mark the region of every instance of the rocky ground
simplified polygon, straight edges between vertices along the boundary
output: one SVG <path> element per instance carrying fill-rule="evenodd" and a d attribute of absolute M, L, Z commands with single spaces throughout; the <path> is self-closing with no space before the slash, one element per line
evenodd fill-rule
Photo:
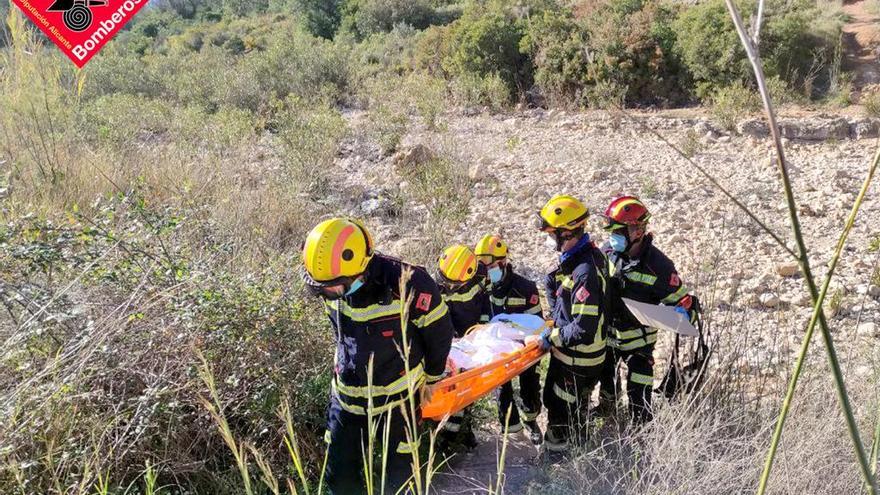
<path fill-rule="evenodd" d="M 402 147 L 404 155 L 421 146 L 456 159 L 473 179 L 472 188 L 460 192 L 471 197 L 469 213 L 450 240 L 473 244 L 483 233 L 499 232 L 508 240 L 516 267 L 535 280 L 553 264 L 555 255 L 532 225 L 535 213 L 552 194 L 569 193 L 583 199 L 593 212 L 600 212 L 615 195 L 635 194 L 643 198 L 653 213 L 651 227 L 658 246 L 674 260 L 687 283 L 700 295 L 717 333 L 734 343 L 740 333 L 749 337 L 747 354 L 730 373 L 783 375 L 799 345 L 811 309 L 804 281 L 794 260 L 689 163 L 647 129 L 652 129 L 684 150 L 793 248 L 790 225 L 771 142 L 758 120 L 742 123 L 739 133 L 720 132 L 708 119 L 695 115 L 636 114 L 635 121 L 619 120 L 601 112 L 571 113 L 560 111 L 529 110 L 508 115 L 447 116 L 445 131 L 411 130 Z M 821 115 L 785 121 L 786 150 L 799 213 L 814 270 L 822 276 L 878 144 L 878 120 Z M 880 186 L 872 185 L 848 241 L 828 299 L 832 330 L 848 361 L 846 373 L 864 376 L 872 369 L 858 358 L 860 350 L 875 348 L 880 334 L 880 272 L 878 268 L 880 229 Z M 379 249 L 393 254 L 418 253 L 421 241 L 411 228 L 402 229 L 395 218 L 385 214 L 384 203 L 408 187 L 394 166 L 395 157 L 383 157 L 367 144 L 352 143 L 334 171 L 346 191 L 358 190 L 361 196 L 349 197 L 350 213 L 365 217 L 376 232 Z M 513 466 L 530 456 L 528 448 L 514 449 Z M 449 493 L 472 492 L 460 483 L 450 483 Z M 515 470 L 507 476 L 528 478 L 528 470 Z M 590 227 L 598 241 L 604 237 L 595 222 Z M 467 460 L 452 467 L 474 471 Z M 813 355 L 821 356 L 822 348 L 817 337 Z M 352 115 L 351 124 L 357 129 L 362 116 Z"/>

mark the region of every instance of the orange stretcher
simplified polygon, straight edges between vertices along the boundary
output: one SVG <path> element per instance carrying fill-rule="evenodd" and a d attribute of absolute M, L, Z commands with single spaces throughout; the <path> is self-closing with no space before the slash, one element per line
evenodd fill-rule
<path fill-rule="evenodd" d="M 540 349 L 537 342 L 533 342 L 525 347 L 488 364 L 454 375 L 442 380 L 436 384 L 430 401 L 422 405 L 422 417 L 438 421 L 463 409 L 481 398 L 529 368 L 540 360 L 546 352 Z"/>

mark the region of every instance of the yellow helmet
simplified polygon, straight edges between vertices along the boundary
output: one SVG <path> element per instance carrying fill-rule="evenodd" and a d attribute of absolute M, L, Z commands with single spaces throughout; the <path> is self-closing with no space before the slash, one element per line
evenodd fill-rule
<path fill-rule="evenodd" d="M 539 225 L 539 229 L 544 231 L 553 230 L 574 230 L 585 225 L 589 215 L 586 207 L 582 202 L 570 195 L 556 195 L 549 200 L 540 211 L 538 215 L 540 219 Z"/>
<path fill-rule="evenodd" d="M 302 254 L 303 260 L 308 276 L 308 285 L 321 286 L 343 284 L 360 275 L 364 272 L 373 255 L 373 239 L 363 224 L 353 219 L 333 218 L 319 223 L 308 235 L 303 245 Z"/>
<path fill-rule="evenodd" d="M 476 258 L 471 249 L 464 245 L 459 244 L 451 246 L 444 250 L 438 260 L 438 271 L 444 281 L 449 283 L 445 285 L 459 285 L 470 281 L 477 274 L 477 263 Z"/>
<path fill-rule="evenodd" d="M 493 263 L 498 260 L 506 258 L 508 254 L 508 248 L 506 244 L 500 236 L 492 234 L 487 234 L 479 240 L 475 247 L 474 252 L 479 261 L 489 264 Z"/>

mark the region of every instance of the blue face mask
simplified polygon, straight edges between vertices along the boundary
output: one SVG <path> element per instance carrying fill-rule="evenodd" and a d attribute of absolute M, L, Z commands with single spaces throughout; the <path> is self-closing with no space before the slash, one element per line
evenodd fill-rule
<path fill-rule="evenodd" d="M 616 252 L 622 253 L 626 250 L 628 242 L 626 237 L 624 235 L 617 233 L 612 233 L 609 239 L 609 243 L 612 249 Z"/>
<path fill-rule="evenodd" d="M 489 279 L 491 283 L 496 284 L 501 281 L 503 274 L 503 270 L 499 267 L 496 266 L 488 269 L 487 274 Z"/>
<path fill-rule="evenodd" d="M 351 284 L 348 290 L 345 294 L 345 296 L 350 296 L 355 293 L 358 289 L 362 287 L 364 283 L 362 279 L 357 279 Z"/>

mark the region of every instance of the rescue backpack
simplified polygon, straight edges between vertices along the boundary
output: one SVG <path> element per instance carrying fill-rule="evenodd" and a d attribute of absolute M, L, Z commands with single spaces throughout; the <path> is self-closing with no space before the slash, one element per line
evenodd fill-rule
<path fill-rule="evenodd" d="M 698 331 L 698 338 L 682 346 L 681 336 L 676 334 L 675 341 L 666 373 L 660 384 L 654 391 L 663 395 L 671 400 L 683 394 L 692 393 L 704 383 L 707 372 L 708 363 L 713 351 L 709 344 L 711 335 L 708 329 L 704 327 L 700 302 L 696 296 L 691 295 L 692 301 L 692 309 L 695 314 L 695 327 Z M 682 364 L 683 358 L 686 364 Z"/>

